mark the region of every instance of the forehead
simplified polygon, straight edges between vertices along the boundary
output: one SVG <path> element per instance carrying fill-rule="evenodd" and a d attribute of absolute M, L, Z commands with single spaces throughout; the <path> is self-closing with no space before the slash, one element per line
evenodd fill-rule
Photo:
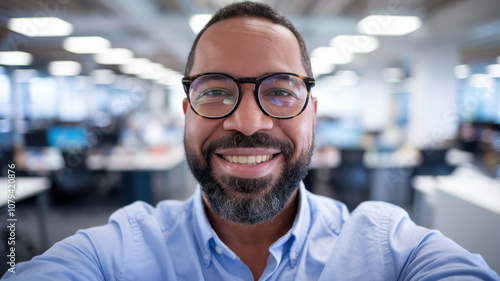
<path fill-rule="evenodd" d="M 208 28 L 198 42 L 195 52 L 195 58 L 191 74 L 196 74 L 204 72 L 225 72 L 237 76 L 257 76 L 271 72 L 293 72 L 304 75 L 306 74 L 302 64 L 300 49 L 297 39 L 291 31 L 286 27 L 272 22 L 266 19 L 253 17 L 237 17 L 218 22 Z"/>

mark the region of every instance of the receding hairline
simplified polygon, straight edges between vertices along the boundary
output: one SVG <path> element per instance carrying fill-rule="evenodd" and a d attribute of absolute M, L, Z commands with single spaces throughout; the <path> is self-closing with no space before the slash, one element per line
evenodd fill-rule
<path fill-rule="evenodd" d="M 299 42 L 291 30 L 285 26 L 263 17 L 248 15 L 243 15 L 221 20 L 211 25 L 198 39 L 197 46 L 194 50 L 194 57 L 198 57 L 203 50 L 209 43 L 211 36 L 228 31 L 229 36 L 227 37 L 230 41 L 235 35 L 235 40 L 239 40 L 240 36 L 255 35 L 258 40 L 263 39 L 273 42 L 277 42 L 276 40 L 287 42 L 287 46 L 294 49 L 295 55 L 297 58 L 301 58 L 301 51 Z M 302 58 L 300 65 L 302 69 L 299 74 L 304 75 L 308 75 L 307 71 L 304 66 L 303 67 Z M 191 71 L 196 68 L 196 59 L 194 59 L 191 66 Z M 234 28 L 233 24 L 238 24 L 239 28 Z M 236 21 L 233 23 L 230 21 Z M 265 28 L 264 32 L 262 28 Z M 293 46 L 289 44 L 295 44 Z"/>
<path fill-rule="evenodd" d="M 299 46 L 300 55 L 303 67 L 307 75 L 312 77 L 313 75 L 309 56 L 305 42 L 302 36 L 288 18 L 282 15 L 276 10 L 266 4 L 247 1 L 231 4 L 217 11 L 212 18 L 196 37 L 190 50 L 184 73 L 189 76 L 195 61 L 195 55 L 199 39 L 203 36 L 206 30 L 217 23 L 235 18 L 248 17 L 253 17 L 268 21 L 277 25 L 280 25 L 292 32 Z"/>

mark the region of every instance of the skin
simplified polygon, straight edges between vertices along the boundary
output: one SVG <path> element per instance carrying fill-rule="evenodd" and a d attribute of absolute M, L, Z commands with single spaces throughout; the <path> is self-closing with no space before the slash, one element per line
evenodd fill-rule
<path fill-rule="evenodd" d="M 200 39 L 195 54 L 195 61 L 190 75 L 208 72 L 222 72 L 237 77 L 257 77 L 274 72 L 290 72 L 306 75 L 301 60 L 299 45 L 292 32 L 286 28 L 264 19 L 249 17 L 238 17 L 221 21 L 208 28 Z M 311 147 L 313 140 L 313 129 L 315 125 L 317 100 L 312 99 L 303 113 L 296 118 L 281 120 L 272 118 L 263 114 L 254 98 L 254 84 L 242 84 L 243 94 L 241 104 L 233 114 L 225 118 L 213 120 L 200 117 L 191 110 L 186 99 L 183 104 L 186 125 L 185 130 L 186 137 L 202 159 L 201 148 L 207 140 L 216 140 L 231 132 L 238 131 L 248 136 L 260 131 L 269 133 L 275 137 L 293 142 L 296 148 L 291 160 L 296 161 L 301 152 Z M 263 274 L 269 255 L 269 247 L 289 230 L 293 223 L 298 206 L 298 188 L 290 198 L 285 209 L 271 220 L 257 225 L 238 224 L 224 219 L 213 212 L 204 197 L 207 215 L 211 225 L 223 242 L 248 266 L 256 281 Z M 271 176 L 274 183 L 284 165 L 283 158 L 279 153 L 270 161 L 263 164 L 252 166 L 230 163 L 215 154 L 242 155 L 274 154 L 277 152 L 263 148 L 237 149 L 220 150 L 211 156 L 215 177 L 226 174 L 238 177 L 256 177 Z M 223 186 L 232 196 L 258 196 L 270 191 L 267 186 L 255 193 L 250 194 L 241 192 L 230 186 Z"/>

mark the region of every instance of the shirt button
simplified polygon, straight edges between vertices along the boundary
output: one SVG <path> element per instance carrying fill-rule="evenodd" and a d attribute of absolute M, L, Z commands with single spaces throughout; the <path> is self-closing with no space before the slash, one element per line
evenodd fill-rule
<path fill-rule="evenodd" d="M 218 246 L 216 246 L 215 249 L 218 254 L 222 254 L 223 253 L 221 248 Z"/>
<path fill-rule="evenodd" d="M 205 254 L 204 257 L 205 260 L 208 260 L 209 258 L 209 254 Z"/>
<path fill-rule="evenodd" d="M 297 257 L 297 253 L 296 252 L 292 252 L 291 255 L 291 259 L 295 260 Z"/>

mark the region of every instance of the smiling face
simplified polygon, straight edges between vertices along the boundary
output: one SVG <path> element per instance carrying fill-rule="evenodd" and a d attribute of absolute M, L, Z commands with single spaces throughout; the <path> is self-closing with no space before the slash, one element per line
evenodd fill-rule
<path fill-rule="evenodd" d="M 186 99 L 184 102 L 185 118 L 185 146 L 188 163 L 193 173 L 201 185 L 205 201 L 214 212 L 225 219 L 238 223 L 253 224 L 265 222 L 280 213 L 296 192 L 300 182 L 307 172 L 313 148 L 315 119 L 316 115 L 316 100 L 311 101 L 305 111 L 295 118 L 280 120 L 265 115 L 258 106 L 254 96 L 254 84 L 242 84 L 243 95 L 239 106 L 233 114 L 221 119 L 207 119 L 197 115 L 190 108 Z M 217 22 L 207 29 L 200 39 L 196 48 L 194 64 L 190 75 L 211 72 L 219 72 L 228 74 L 234 77 L 257 77 L 276 72 L 291 72 L 302 75 L 306 75 L 302 62 L 298 43 L 292 32 L 285 27 L 260 18 L 250 17 L 238 17 Z"/>

